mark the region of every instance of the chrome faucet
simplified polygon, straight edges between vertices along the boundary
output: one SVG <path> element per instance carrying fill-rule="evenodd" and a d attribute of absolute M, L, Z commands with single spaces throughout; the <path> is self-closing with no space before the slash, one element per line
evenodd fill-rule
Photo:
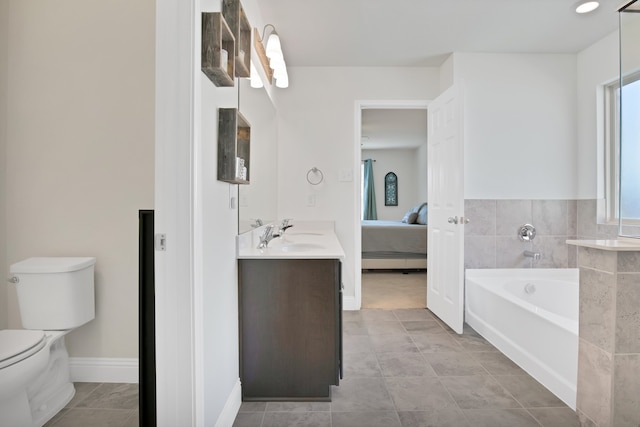
<path fill-rule="evenodd" d="M 293 227 L 293 224 L 288 223 L 292 220 L 291 218 L 287 218 L 282 220 L 279 231 L 279 235 L 280 235 L 284 234 L 287 229 Z"/>
<path fill-rule="evenodd" d="M 265 226 L 265 229 L 263 233 L 260 237 L 260 242 L 258 246 L 259 249 L 262 249 L 267 248 L 268 245 L 271 240 L 280 236 L 280 234 L 278 233 L 274 233 L 273 230 L 273 225 L 269 224 L 270 225 Z"/>
<path fill-rule="evenodd" d="M 257 228 L 263 225 L 264 225 L 262 220 L 260 218 L 256 218 L 258 219 L 255 219 L 255 223 L 250 225 L 253 228 Z"/>
<path fill-rule="evenodd" d="M 524 251 L 524 256 L 527 257 L 533 258 L 535 260 L 540 260 L 541 256 L 542 255 L 538 252 L 535 252 L 527 250 Z"/>

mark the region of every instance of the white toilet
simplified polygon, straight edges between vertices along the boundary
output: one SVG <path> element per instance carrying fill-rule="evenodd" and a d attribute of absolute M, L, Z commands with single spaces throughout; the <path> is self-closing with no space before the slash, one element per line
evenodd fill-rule
<path fill-rule="evenodd" d="M 96 259 L 92 257 L 42 257 L 27 259 L 10 266 L 10 281 L 15 284 L 24 330 L 0 330 L 0 426 L 23 427 L 41 427 L 65 406 L 76 393 L 69 373 L 69 359 L 63 335 L 95 318 L 94 287 L 94 266 Z"/>

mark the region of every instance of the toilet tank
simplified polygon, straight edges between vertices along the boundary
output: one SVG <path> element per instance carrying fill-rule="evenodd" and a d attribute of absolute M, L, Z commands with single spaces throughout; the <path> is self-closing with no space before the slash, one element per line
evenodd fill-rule
<path fill-rule="evenodd" d="M 53 330 L 63 330 L 75 328 L 88 322 L 95 317 L 94 278 L 94 266 L 96 259 L 92 257 L 34 257 L 11 265 L 10 270 L 15 284 L 22 322 L 25 329 Z"/>

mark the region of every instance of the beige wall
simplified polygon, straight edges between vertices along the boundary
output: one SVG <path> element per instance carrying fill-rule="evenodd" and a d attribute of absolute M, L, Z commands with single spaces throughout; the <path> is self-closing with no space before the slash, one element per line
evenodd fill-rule
<path fill-rule="evenodd" d="M 67 342 L 72 357 L 137 357 L 137 258 L 138 210 L 153 208 L 154 178 L 154 90 L 155 4 L 153 0 L 128 1 L 64 0 L 53 2 L 10 0 L 8 19 L 8 75 L 6 215 L 7 247 L 6 266 L 30 256 L 96 256 L 96 319 L 69 335 Z M 21 327 L 14 291 L 10 287 L 8 307 L 9 327 Z"/>
<path fill-rule="evenodd" d="M 0 0 L 0 279 L 7 277 L 6 248 L 7 248 L 6 231 L 6 217 L 5 213 L 6 185 L 5 169 L 6 161 L 6 140 L 7 74 L 7 56 L 8 0 Z M 8 319 L 7 308 L 7 288 L 3 280 L 0 284 L 0 329 L 6 328 Z"/>

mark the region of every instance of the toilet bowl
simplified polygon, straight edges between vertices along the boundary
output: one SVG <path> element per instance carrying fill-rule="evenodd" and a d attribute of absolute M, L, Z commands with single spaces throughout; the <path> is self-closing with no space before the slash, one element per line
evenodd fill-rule
<path fill-rule="evenodd" d="M 69 357 L 65 345 L 65 335 L 94 318 L 94 292 L 93 273 L 95 258 L 31 258 L 11 266 L 11 282 L 15 283 L 23 326 L 23 330 L 0 330 L 0 426 L 23 427 L 40 427 L 52 418 L 73 398 L 75 391 L 69 372 Z"/>

